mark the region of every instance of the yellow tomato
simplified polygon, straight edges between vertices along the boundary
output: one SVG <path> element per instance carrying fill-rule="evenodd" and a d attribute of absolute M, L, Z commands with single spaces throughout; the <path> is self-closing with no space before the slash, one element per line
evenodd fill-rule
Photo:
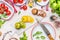
<path fill-rule="evenodd" d="M 34 22 L 34 20 L 31 16 L 28 16 L 28 22 L 32 22 L 30 23 Z"/>
<path fill-rule="evenodd" d="M 22 18 L 22 22 L 27 22 L 28 20 L 27 16 L 23 16 Z"/>
<path fill-rule="evenodd" d="M 32 22 L 30 23 L 34 22 L 34 19 L 30 16 L 23 16 L 22 18 L 22 22 Z"/>
<path fill-rule="evenodd" d="M 33 6 L 33 2 L 29 2 L 28 6 L 29 4 L 29 6 Z"/>
<path fill-rule="evenodd" d="M 37 0 L 37 2 L 41 2 L 43 0 Z"/>

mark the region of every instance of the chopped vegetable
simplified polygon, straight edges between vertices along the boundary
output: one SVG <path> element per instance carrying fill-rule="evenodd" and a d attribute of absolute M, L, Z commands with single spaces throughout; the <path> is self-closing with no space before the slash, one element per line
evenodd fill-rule
<path fill-rule="evenodd" d="M 36 40 L 44 40 L 45 38 L 45 36 L 40 35 L 43 33 L 39 31 L 38 31 L 34 34 L 33 35 L 34 38 L 35 36 Z"/>
<path fill-rule="evenodd" d="M 43 33 L 39 31 L 37 31 L 34 35 L 33 33 L 33 37 L 37 35 L 39 35 Z"/>
<path fill-rule="evenodd" d="M 18 15 L 22 12 L 20 11 L 19 11 Z"/>
<path fill-rule="evenodd" d="M 40 39 L 41 38 L 37 36 L 36 39 Z"/>
<path fill-rule="evenodd" d="M 27 40 L 27 37 L 25 32 L 23 32 L 23 37 L 20 37 L 20 40 Z"/>
<path fill-rule="evenodd" d="M 41 36 L 41 39 L 45 39 L 45 36 Z"/>

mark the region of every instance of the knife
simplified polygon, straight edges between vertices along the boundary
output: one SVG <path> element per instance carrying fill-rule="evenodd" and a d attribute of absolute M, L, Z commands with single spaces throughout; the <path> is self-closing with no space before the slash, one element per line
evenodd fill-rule
<path fill-rule="evenodd" d="M 40 22 L 38 19 L 36 19 L 38 24 L 40 24 L 41 28 L 43 29 L 47 36 L 48 36 L 49 40 L 54 40 L 54 39 L 48 30 L 45 26 L 46 25 L 44 25 L 41 23 Z"/>

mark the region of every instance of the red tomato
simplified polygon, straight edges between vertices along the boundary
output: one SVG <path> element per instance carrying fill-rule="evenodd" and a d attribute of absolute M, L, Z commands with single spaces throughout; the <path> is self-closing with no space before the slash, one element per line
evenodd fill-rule
<path fill-rule="evenodd" d="M 9 16 L 11 13 L 8 9 L 6 12 L 6 16 L 7 14 Z"/>
<path fill-rule="evenodd" d="M 27 10 L 27 6 L 26 5 L 22 7 L 24 8 L 22 9 Z"/>
<path fill-rule="evenodd" d="M 23 3 L 23 0 L 18 0 L 19 3 Z"/>
<path fill-rule="evenodd" d="M 19 1 L 17 0 L 13 0 L 14 3 L 17 3 Z"/>
<path fill-rule="evenodd" d="M 0 7 L 0 14 L 3 14 L 4 11 L 3 8 Z"/>
<path fill-rule="evenodd" d="M 5 5 L 6 4 L 1 4 L 1 8 L 2 6 L 4 9 Z"/>
<path fill-rule="evenodd" d="M 45 2 L 48 0 L 43 0 Z"/>
<path fill-rule="evenodd" d="M 8 8 L 6 5 L 4 8 L 5 11 L 9 9 Z"/>

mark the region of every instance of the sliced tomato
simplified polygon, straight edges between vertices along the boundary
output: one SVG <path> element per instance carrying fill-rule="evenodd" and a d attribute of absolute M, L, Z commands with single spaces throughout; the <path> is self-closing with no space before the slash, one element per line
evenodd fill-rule
<path fill-rule="evenodd" d="M 19 1 L 17 0 L 13 0 L 14 3 L 17 3 Z"/>
<path fill-rule="evenodd" d="M 6 15 L 10 16 L 9 15 L 12 13 L 8 10 L 6 10 Z"/>
<path fill-rule="evenodd" d="M 4 10 L 8 10 L 8 7 L 6 6 L 5 5 Z"/>
<path fill-rule="evenodd" d="M 27 10 L 27 6 L 25 4 L 23 7 L 24 10 Z"/>
<path fill-rule="evenodd" d="M 18 0 L 18 1 L 20 4 L 23 3 L 24 0 Z"/>
<path fill-rule="evenodd" d="M 2 6 L 4 9 L 5 5 L 6 4 L 1 4 L 1 8 Z"/>

